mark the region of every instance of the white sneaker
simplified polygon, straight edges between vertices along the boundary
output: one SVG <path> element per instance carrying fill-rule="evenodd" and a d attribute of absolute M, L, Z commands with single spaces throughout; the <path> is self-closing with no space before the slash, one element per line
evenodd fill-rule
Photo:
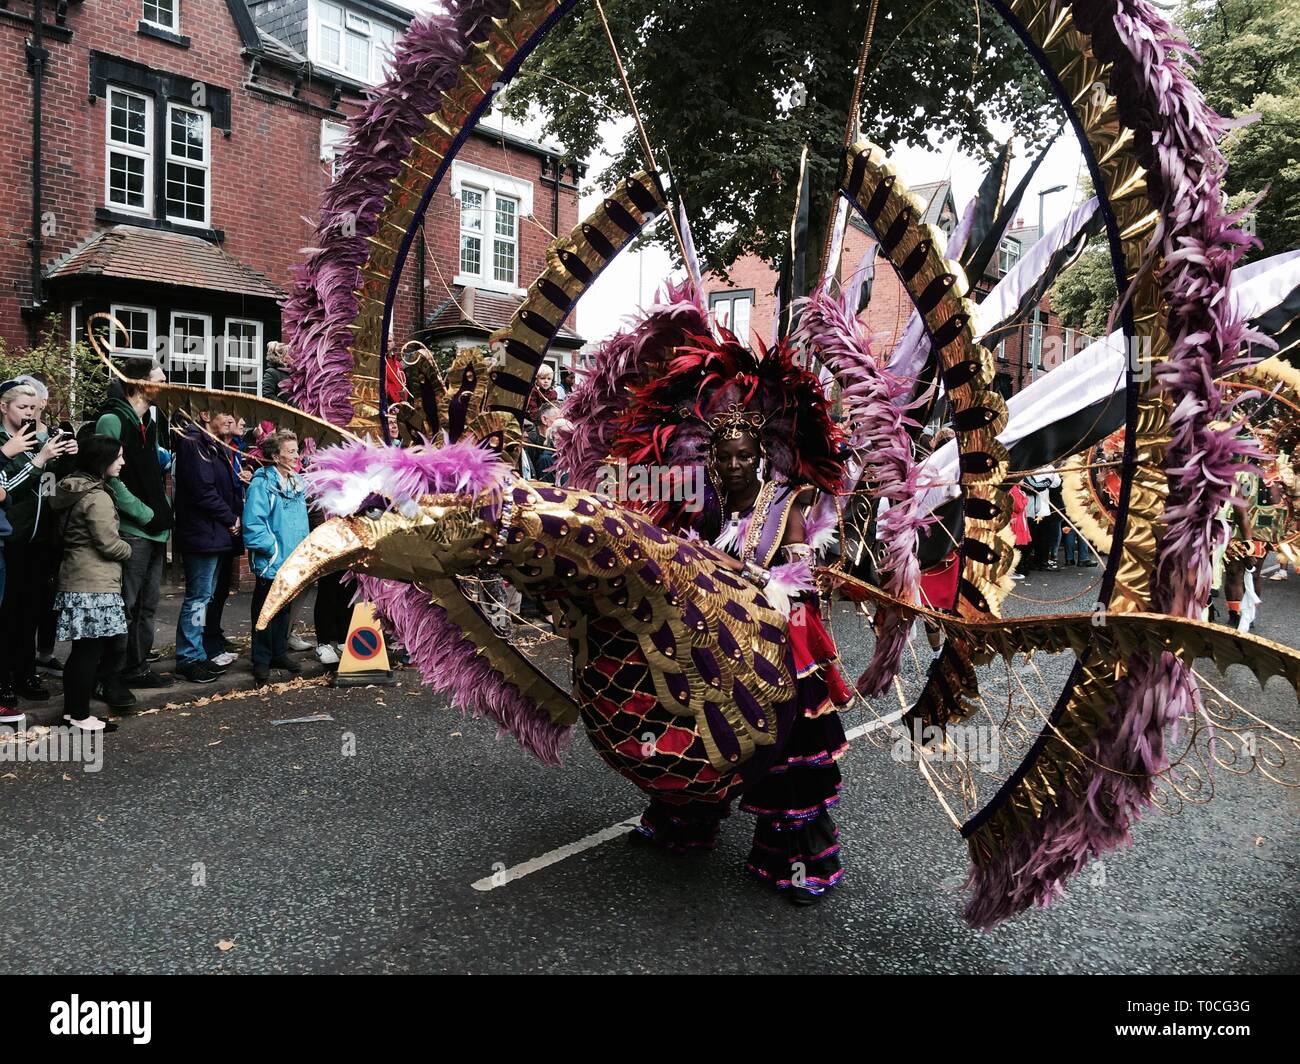
<path fill-rule="evenodd" d="M 214 664 L 224 667 L 232 664 L 239 657 L 236 653 L 227 651 L 211 659 Z"/>
<path fill-rule="evenodd" d="M 333 645 L 326 643 L 322 643 L 316 647 L 316 656 L 319 662 L 325 665 L 335 665 L 339 663 L 340 659 L 340 655 Z"/>
<path fill-rule="evenodd" d="M 1022 574 L 1017 572 L 1012 574 L 1013 581 L 1023 581 L 1026 577 Z"/>
<path fill-rule="evenodd" d="M 65 713 L 64 720 L 73 726 L 85 731 L 99 731 L 104 729 L 105 725 L 103 721 L 97 717 L 93 715 L 83 719 L 76 719 Z"/>
<path fill-rule="evenodd" d="M 316 645 L 296 633 L 291 632 L 287 639 L 287 648 L 292 651 L 303 651 L 312 650 Z"/>

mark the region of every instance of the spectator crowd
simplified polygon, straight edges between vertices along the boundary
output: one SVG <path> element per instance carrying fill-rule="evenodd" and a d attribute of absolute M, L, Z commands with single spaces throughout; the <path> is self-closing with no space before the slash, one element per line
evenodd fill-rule
<path fill-rule="evenodd" d="M 95 700 L 120 713 L 138 703 L 137 690 L 170 686 L 175 681 L 153 667 L 163 657 L 154 647 L 169 542 L 182 563 L 185 588 L 175 632 L 176 674 L 192 683 L 211 684 L 234 663 L 240 648 L 223 629 L 224 610 L 237 580 L 238 559 L 246 552 L 253 589 L 251 619 L 255 620 L 280 564 L 309 533 L 308 509 L 296 435 L 266 423 L 250 428 L 226 412 L 203 413 L 194 423 L 161 427 L 151 407 L 149 385 L 166 377 L 148 358 L 122 362 L 123 381 L 114 381 L 99 414 L 76 430 L 70 422 L 49 423 L 49 391 L 35 375 L 0 382 L 0 626 L 0 724 L 24 725 L 23 704 L 51 698 L 40 670 L 62 674 L 65 720 L 88 731 L 116 729 L 91 711 Z M 337 665 L 347 633 L 351 592 L 338 576 L 321 583 L 315 602 L 316 655 L 326 665 Z M 314 646 L 291 631 L 291 606 L 264 631 L 252 633 L 252 674 L 258 685 L 269 681 L 272 669 L 295 675 L 302 667 L 289 653 Z M 56 642 L 71 643 L 65 662 L 55 658 Z M 268 376 L 282 371 L 271 356 Z"/>
<path fill-rule="evenodd" d="M 164 371 L 150 359 L 135 358 L 119 363 L 122 379 L 112 381 L 104 406 L 78 429 L 66 419 L 53 424 L 49 390 L 37 375 L 23 375 L 0 383 L 0 724 L 24 726 L 24 703 L 49 701 L 51 693 L 40 671 L 62 675 L 65 721 L 86 731 L 115 730 L 117 725 L 95 713 L 97 702 L 120 714 L 139 704 L 138 691 L 169 687 L 177 680 L 155 667 L 164 657 L 155 647 L 168 556 L 178 557 L 185 584 L 175 630 L 175 676 L 191 683 L 212 684 L 237 661 L 242 647 L 223 628 L 227 603 L 238 582 L 239 559 L 245 555 L 253 584 L 250 621 L 255 621 L 281 564 L 307 535 L 312 521 L 301 471 L 300 440 L 268 422 L 250 427 L 226 411 L 203 412 L 194 420 L 161 425 L 152 406 L 149 385 L 166 380 Z M 558 413 L 574 377 L 543 365 L 526 408 L 523 474 L 554 483 L 555 431 L 564 424 Z M 348 633 L 352 591 L 343 573 L 318 580 L 314 602 L 315 654 L 326 667 L 338 665 Z M 261 633 L 253 628 L 250 652 L 254 683 L 265 684 L 275 669 L 293 676 L 302 668 L 291 654 L 314 646 L 292 630 L 292 604 Z M 282 344 L 267 349 L 263 394 L 275 397 L 287 372 Z M 71 643 L 64 662 L 54 656 L 58 642 Z"/>

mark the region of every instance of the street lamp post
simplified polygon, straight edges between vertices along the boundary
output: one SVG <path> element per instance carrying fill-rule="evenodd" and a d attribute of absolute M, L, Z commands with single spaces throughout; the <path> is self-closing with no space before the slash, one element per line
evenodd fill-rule
<path fill-rule="evenodd" d="M 1041 365 L 1042 346 L 1041 299 L 1034 307 L 1030 339 L 1030 356 L 1029 377 L 1031 384 L 1034 378 L 1034 370 Z M 1043 239 L 1044 215 L 1044 199 L 1047 195 L 1066 190 L 1066 185 L 1058 185 L 1047 189 L 1039 191 L 1037 240 Z"/>

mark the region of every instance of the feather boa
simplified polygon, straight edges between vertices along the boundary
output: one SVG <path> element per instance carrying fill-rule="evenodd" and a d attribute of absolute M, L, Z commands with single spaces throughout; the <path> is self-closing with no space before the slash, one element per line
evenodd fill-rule
<path fill-rule="evenodd" d="M 1119 96 L 1120 118 L 1136 130 L 1135 153 L 1148 172 L 1148 194 L 1161 211 L 1151 248 L 1163 256 L 1162 292 L 1168 307 L 1169 358 L 1155 369 L 1160 387 L 1176 399 L 1164 461 L 1170 487 L 1152 585 L 1152 608 L 1179 616 L 1198 617 L 1210 592 L 1212 550 L 1222 536 L 1214 516 L 1231 491 L 1234 473 L 1250 450 L 1229 431 L 1211 427 L 1227 409 L 1213 378 L 1233 362 L 1249 332 L 1227 298 L 1231 269 L 1253 239 L 1237 227 L 1239 216 L 1226 212 L 1220 188 L 1225 162 L 1216 142 L 1231 123 L 1213 113 L 1189 79 L 1184 60 L 1191 49 L 1164 17 L 1144 0 L 1077 0 L 1072 6 L 1076 23 L 1092 36 L 1096 56 L 1113 64 L 1112 87 Z M 1067 790 L 987 865 L 971 868 L 966 920 L 987 928 L 1031 905 L 1044 906 L 1062 894 L 1064 881 L 1097 855 L 1128 842 L 1130 826 L 1151 802 L 1155 777 L 1169 767 L 1164 733 L 1195 711 L 1199 694 L 1190 673 L 1171 653 L 1135 656 L 1117 687 L 1110 722 L 1082 752 L 1090 764 L 1108 767 L 1094 771 L 1080 794 Z"/>
<path fill-rule="evenodd" d="M 459 493 L 476 496 L 489 491 L 498 492 L 511 475 L 511 468 L 496 452 L 468 440 L 440 448 L 402 448 L 385 446 L 372 441 L 358 441 L 318 451 L 303 475 L 316 508 L 331 516 L 344 516 L 356 513 L 368 499 L 378 496 L 397 511 L 410 514 L 420 498 L 428 494 Z"/>
<path fill-rule="evenodd" d="M 423 683 L 448 696 L 463 712 L 491 719 L 499 725 L 498 737 L 506 733 L 513 734 L 521 746 L 545 764 L 559 765 L 572 728 L 555 724 L 539 706 L 493 669 L 440 606 L 430 602 L 428 593 L 411 584 L 358 575 L 361 598 L 371 601 L 420 673 Z"/>
<path fill-rule="evenodd" d="M 847 492 L 862 486 L 890 503 L 887 511 L 878 523 L 878 537 L 882 547 L 880 569 L 884 591 L 908 602 L 918 602 L 920 571 L 917 555 L 918 535 L 934 518 L 919 511 L 918 469 L 909 432 L 916 423 L 907 417 L 910 382 L 878 366 L 864 327 L 844 299 L 822 292 L 796 303 L 799 322 L 794 339 L 826 364 L 842 388 L 850 434 L 849 442 L 862 456 L 860 475 L 844 485 Z M 893 608 L 880 607 L 876 616 L 876 641 L 871 660 L 858 682 L 859 691 L 871 697 L 879 694 L 890 684 L 901 663 L 912 621 Z"/>
<path fill-rule="evenodd" d="M 506 15 L 508 0 L 449 0 L 449 13 L 416 17 L 397 45 L 389 78 L 373 92 L 361 113 L 351 119 L 339 175 L 325 192 L 313 246 L 305 249 L 306 261 L 294 269 L 295 286 L 283 313 L 292 371 L 283 386 L 284 397 L 299 408 L 342 426 L 351 420 L 353 324 L 359 311 L 360 270 L 368 258 L 367 238 L 375 234 L 390 182 L 410 148 L 412 138 L 427 129 L 427 116 L 442 109 L 441 93 L 454 87 L 471 46 L 487 37 L 491 18 Z"/>

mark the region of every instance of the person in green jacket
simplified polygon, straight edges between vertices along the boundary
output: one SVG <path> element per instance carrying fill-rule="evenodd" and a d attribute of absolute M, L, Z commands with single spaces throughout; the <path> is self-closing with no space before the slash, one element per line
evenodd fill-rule
<path fill-rule="evenodd" d="M 131 359 L 121 368 L 128 381 L 119 388 L 114 387 L 94 426 L 94 432 L 120 441 L 126 459 L 120 475 L 106 480 L 116 505 L 123 539 L 132 547 L 131 557 L 124 563 L 122 592 L 129 630 L 119 641 L 98 695 L 112 708 L 125 709 L 137 703 L 131 688 L 167 687 L 171 682 L 147 667 L 153 645 L 156 613 L 160 596 L 167 542 L 173 522 L 171 505 L 167 497 L 159 453 L 157 424 L 151 416 L 147 384 L 166 379 L 162 370 L 147 359 Z"/>

